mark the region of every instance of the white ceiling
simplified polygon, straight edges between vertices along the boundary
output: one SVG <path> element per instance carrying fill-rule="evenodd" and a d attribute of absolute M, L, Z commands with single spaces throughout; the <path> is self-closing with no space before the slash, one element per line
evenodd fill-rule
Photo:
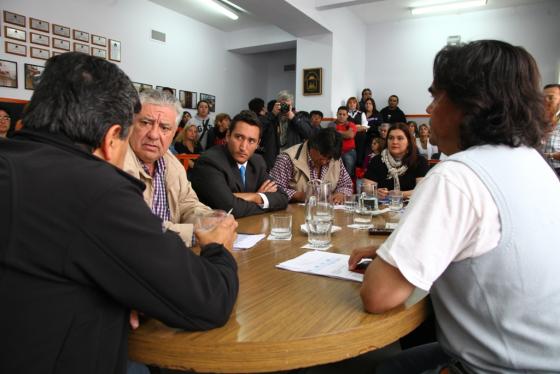
<path fill-rule="evenodd" d="M 235 21 L 215 12 L 201 0 L 149 0 L 155 3 L 226 32 L 258 27 L 272 24 L 296 36 L 317 34 L 322 30 L 327 31 L 320 25 L 299 11 L 284 0 L 229 0 L 244 8 L 248 13 L 233 10 L 240 18 Z M 365 23 L 370 24 L 416 18 L 420 16 L 413 16 L 410 11 L 411 5 L 419 0 L 306 0 L 314 1 L 316 8 L 320 11 L 331 11 L 342 8 L 350 10 Z M 453 14 L 481 11 L 500 8 L 510 7 L 541 2 L 549 0 L 488 0 L 486 6 L 469 10 L 457 11 L 446 13 Z"/>

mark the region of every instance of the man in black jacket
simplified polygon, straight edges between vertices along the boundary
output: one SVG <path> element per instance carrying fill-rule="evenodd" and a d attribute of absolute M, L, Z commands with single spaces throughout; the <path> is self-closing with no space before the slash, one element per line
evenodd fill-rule
<path fill-rule="evenodd" d="M 0 280 L 0 334 L 4 343 L 0 351 L 0 373 L 125 373 L 130 310 L 134 309 L 174 327 L 190 330 L 205 330 L 226 324 L 236 299 L 238 290 L 237 266 L 230 252 L 235 235 L 236 222 L 230 217 L 210 231 L 196 233 L 202 250 L 199 257 L 186 247 L 178 235 L 162 228 L 162 221 L 151 212 L 141 196 L 144 184 L 121 170 L 134 114 L 141 110 L 138 96 L 128 77 L 115 65 L 103 59 L 79 53 L 66 53 L 49 59 L 24 116 L 25 128 L 9 141 L 0 140 Z M 157 118 L 151 126 L 163 126 Z"/>
<path fill-rule="evenodd" d="M 243 111 L 232 119 L 226 138 L 227 144 L 222 146 L 215 146 L 203 153 L 195 165 L 192 175 L 191 182 L 201 202 L 215 209 L 220 209 L 228 211 L 232 208 L 234 217 L 241 217 L 264 213 L 265 211 L 285 209 L 288 203 L 288 197 L 269 177 L 264 159 L 259 154 L 254 154 L 259 142 L 261 125 L 254 113 L 250 111 Z"/>

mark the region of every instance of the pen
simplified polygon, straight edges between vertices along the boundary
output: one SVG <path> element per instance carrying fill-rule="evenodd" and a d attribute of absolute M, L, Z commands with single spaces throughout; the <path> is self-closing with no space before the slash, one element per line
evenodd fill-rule
<path fill-rule="evenodd" d="M 232 207 L 227 213 L 226 215 L 228 215 L 228 216 L 232 213 L 233 209 Z"/>

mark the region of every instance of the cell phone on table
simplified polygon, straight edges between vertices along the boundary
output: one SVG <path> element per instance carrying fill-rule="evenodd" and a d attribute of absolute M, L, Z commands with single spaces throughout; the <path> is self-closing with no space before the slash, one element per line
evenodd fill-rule
<path fill-rule="evenodd" d="M 369 265 L 372 261 L 372 260 L 367 259 L 369 260 L 363 260 L 357 264 L 355 268 L 351 271 L 363 274 L 365 273 L 365 271 Z"/>
<path fill-rule="evenodd" d="M 385 228 L 378 228 L 372 227 L 374 228 L 369 228 L 368 231 L 369 235 L 387 235 L 391 234 L 394 230 L 395 229 Z"/>

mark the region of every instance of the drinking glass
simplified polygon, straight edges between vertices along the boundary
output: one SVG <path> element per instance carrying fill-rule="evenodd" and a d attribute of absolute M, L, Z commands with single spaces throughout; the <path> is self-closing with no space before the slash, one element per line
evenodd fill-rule
<path fill-rule="evenodd" d="M 195 216 L 194 231 L 209 231 L 215 228 L 227 215 L 226 211 L 220 210 L 213 210 L 209 212 L 197 213 Z"/>
<path fill-rule="evenodd" d="M 283 214 L 273 214 L 271 217 L 271 233 L 272 237 L 279 239 L 285 239 L 289 238 L 292 234 L 292 216 Z"/>
<path fill-rule="evenodd" d="M 389 192 L 389 207 L 391 211 L 400 211 L 403 207 L 403 196 L 402 191 L 396 190 L 394 190 Z"/>
<path fill-rule="evenodd" d="M 363 206 L 366 211 L 372 212 L 378 210 L 377 184 L 373 183 L 371 184 L 364 184 L 362 187 L 362 193 L 360 198 L 363 202 Z"/>
<path fill-rule="evenodd" d="M 358 195 L 354 194 L 350 194 L 352 195 L 345 195 L 344 199 L 344 207 L 346 212 L 351 213 L 355 211 L 357 207 L 358 203 Z"/>

